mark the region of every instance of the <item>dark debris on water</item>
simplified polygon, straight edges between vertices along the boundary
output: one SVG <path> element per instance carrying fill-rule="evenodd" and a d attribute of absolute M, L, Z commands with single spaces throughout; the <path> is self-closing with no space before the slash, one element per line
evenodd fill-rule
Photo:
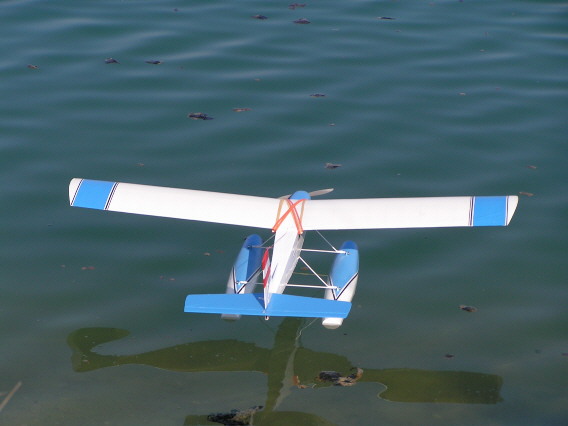
<path fill-rule="evenodd" d="M 189 113 L 187 117 L 195 120 L 211 120 L 214 118 L 204 113 L 198 112 L 196 113 Z"/>

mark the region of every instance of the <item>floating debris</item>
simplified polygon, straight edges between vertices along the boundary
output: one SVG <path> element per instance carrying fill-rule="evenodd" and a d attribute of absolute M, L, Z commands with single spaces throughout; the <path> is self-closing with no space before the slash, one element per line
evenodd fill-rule
<path fill-rule="evenodd" d="M 354 368 L 355 372 L 347 376 L 343 376 L 339 373 L 335 371 L 324 371 L 320 372 L 316 380 L 323 382 L 331 382 L 335 386 L 351 386 L 355 385 L 357 381 L 362 377 L 363 373 L 363 369 L 359 368 Z"/>
<path fill-rule="evenodd" d="M 473 306 L 461 305 L 460 304 L 459 309 L 460 309 L 464 311 L 472 313 L 477 311 L 477 308 Z"/>
<path fill-rule="evenodd" d="M 210 120 L 214 118 L 212 117 L 211 117 L 204 113 L 198 112 L 196 113 L 189 113 L 187 117 L 195 120 Z"/>
<path fill-rule="evenodd" d="M 144 61 L 149 64 L 158 65 L 162 64 L 162 62 L 158 60 L 146 60 L 148 61 Z"/>
<path fill-rule="evenodd" d="M 527 168 L 535 170 L 537 169 L 537 166 L 533 165 L 527 165 Z"/>
<path fill-rule="evenodd" d="M 39 66 L 31 64 L 29 64 L 28 63 L 27 68 L 32 69 L 39 69 Z"/>
<path fill-rule="evenodd" d="M 327 95 L 319 93 L 316 93 L 312 94 L 309 96 L 318 98 L 320 97 L 324 97 Z"/>
<path fill-rule="evenodd" d="M 85 266 L 81 267 L 81 270 L 95 270 L 95 267 L 93 266 Z"/>
<path fill-rule="evenodd" d="M 314 386 L 310 386 L 306 385 L 300 383 L 299 376 L 295 375 L 292 377 L 293 385 L 300 389 L 304 389 L 312 387 Z"/>
<path fill-rule="evenodd" d="M 377 17 L 377 19 L 382 20 L 394 20 L 396 19 L 392 17 L 382 16 L 381 17 Z"/>
<path fill-rule="evenodd" d="M 268 17 L 264 15 L 256 14 L 258 15 L 253 15 L 252 18 L 260 20 L 264 20 L 268 19 Z"/>
<path fill-rule="evenodd" d="M 302 8 L 306 6 L 306 4 L 294 3 L 293 3 L 288 6 L 289 9 L 294 10 L 297 8 Z"/>
<path fill-rule="evenodd" d="M 236 112 L 242 112 L 251 111 L 251 108 L 241 107 L 239 108 L 233 108 L 233 111 Z"/>
<path fill-rule="evenodd" d="M 207 418 L 208 421 L 218 423 L 225 425 L 243 426 L 250 425 L 252 420 L 253 415 L 257 412 L 263 409 L 263 406 L 255 406 L 245 410 L 240 410 L 234 409 L 227 413 L 213 413 L 208 415 Z"/>
<path fill-rule="evenodd" d="M 106 58 L 104 62 L 106 63 L 104 64 L 119 64 L 120 62 L 115 59 L 111 57 L 107 58 Z"/>
<path fill-rule="evenodd" d="M 298 19 L 294 21 L 293 22 L 297 24 L 309 24 L 312 22 L 305 18 L 301 18 L 299 19 Z"/>
<path fill-rule="evenodd" d="M 525 196 L 530 197 L 534 196 L 534 193 L 526 192 L 521 191 L 520 193 L 519 191 L 519 195 L 521 195 Z"/>
<path fill-rule="evenodd" d="M 453 354 L 447 353 L 443 356 L 447 359 L 452 359 L 456 356 Z"/>
<path fill-rule="evenodd" d="M 326 169 L 334 169 L 338 168 L 342 166 L 342 164 L 330 163 L 326 163 L 325 166 Z"/>

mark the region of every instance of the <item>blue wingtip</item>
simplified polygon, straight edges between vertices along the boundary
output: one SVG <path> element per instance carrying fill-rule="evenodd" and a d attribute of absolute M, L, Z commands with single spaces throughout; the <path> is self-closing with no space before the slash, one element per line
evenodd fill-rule
<path fill-rule="evenodd" d="M 78 186 L 75 194 L 71 202 L 71 206 L 76 207 L 80 207 L 103 210 L 107 209 L 117 184 L 116 182 L 101 181 L 82 179 Z"/>
<path fill-rule="evenodd" d="M 491 196 L 487 197 L 483 196 L 476 196 L 473 201 L 473 211 L 472 226 L 505 226 L 507 223 L 507 219 L 508 211 L 507 213 L 508 197 L 506 196 Z"/>

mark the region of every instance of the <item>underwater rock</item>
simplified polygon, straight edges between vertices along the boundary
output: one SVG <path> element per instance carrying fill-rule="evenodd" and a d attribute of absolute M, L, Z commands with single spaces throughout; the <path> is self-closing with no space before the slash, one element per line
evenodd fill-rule
<path fill-rule="evenodd" d="M 316 380 L 324 382 L 331 382 L 335 386 L 351 386 L 355 385 L 357 381 L 362 377 L 363 373 L 363 369 L 359 368 L 356 368 L 354 373 L 347 376 L 342 376 L 339 372 L 333 371 L 324 371 L 320 372 Z"/>
<path fill-rule="evenodd" d="M 251 424 L 252 416 L 258 411 L 262 410 L 263 406 L 255 406 L 245 410 L 240 410 L 234 409 L 227 413 L 215 413 L 207 415 L 207 420 L 213 422 L 219 423 L 228 426 L 245 426 Z"/>

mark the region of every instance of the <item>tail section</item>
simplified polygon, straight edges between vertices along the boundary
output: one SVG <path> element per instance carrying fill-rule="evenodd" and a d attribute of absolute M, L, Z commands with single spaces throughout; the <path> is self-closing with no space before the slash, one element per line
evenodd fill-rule
<path fill-rule="evenodd" d="M 244 294 L 215 294 L 187 295 L 184 312 L 203 313 L 211 313 L 229 315 L 249 315 L 269 317 L 277 317 L 281 316 L 290 317 L 323 318 L 329 317 L 340 318 L 346 318 L 351 308 L 351 303 L 341 301 L 273 293 L 268 307 L 264 308 L 264 295 L 256 293 L 248 293 Z"/>

